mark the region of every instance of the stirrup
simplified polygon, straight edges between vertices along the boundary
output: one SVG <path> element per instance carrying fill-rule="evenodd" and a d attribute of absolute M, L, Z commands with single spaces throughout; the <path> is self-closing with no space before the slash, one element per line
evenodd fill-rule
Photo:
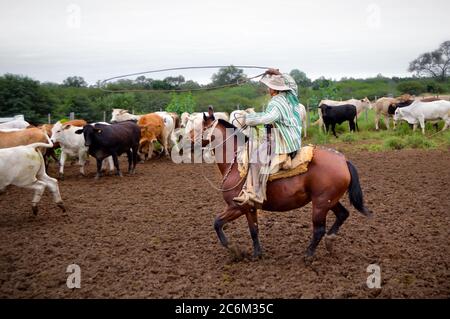
<path fill-rule="evenodd" d="M 252 202 L 250 197 L 248 193 L 243 193 L 243 194 L 237 197 L 233 198 L 233 201 L 237 203 L 238 205 L 243 206 L 247 204 L 251 206 L 254 206 L 253 202 Z"/>

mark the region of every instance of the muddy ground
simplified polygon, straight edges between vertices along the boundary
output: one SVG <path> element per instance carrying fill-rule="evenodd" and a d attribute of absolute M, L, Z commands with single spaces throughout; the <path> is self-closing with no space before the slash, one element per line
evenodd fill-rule
<path fill-rule="evenodd" d="M 202 176 L 201 172 L 219 184 L 220 178 L 217 168 L 210 165 L 176 165 L 165 159 L 154 160 L 138 166 L 137 175 L 123 177 L 107 176 L 98 181 L 93 180 L 95 163 L 90 164 L 88 177 L 80 177 L 76 166 L 66 167 L 66 179 L 60 182 L 61 193 L 68 209 L 66 216 L 53 204 L 47 191 L 40 204 L 41 211 L 37 217 L 32 217 L 30 206 L 32 192 L 11 186 L 0 198 L 0 298 L 284 298 L 450 298 L 450 153 L 446 151 L 405 151 L 374 153 L 363 152 L 346 154 L 358 168 L 367 206 L 374 211 L 374 218 L 369 220 L 351 208 L 346 197 L 343 204 L 350 209 L 351 215 L 339 234 L 333 254 L 328 253 L 323 242 L 319 246 L 316 259 L 310 267 L 304 264 L 303 257 L 311 235 L 311 205 L 286 213 L 265 213 L 260 216 L 260 237 L 265 253 L 264 258 L 256 261 L 246 257 L 253 247 L 244 216 L 225 228 L 229 238 L 243 254 L 231 254 L 220 246 L 213 228 L 214 216 L 223 208 L 221 194 L 212 189 Z M 81 268 L 81 289 L 68 290 L 66 267 L 77 263 Z M 368 289 L 366 283 L 370 263 L 381 266 L 382 289 Z M 50 168 L 50 175 L 56 176 L 56 166 Z M 328 227 L 335 218 L 329 213 Z"/>

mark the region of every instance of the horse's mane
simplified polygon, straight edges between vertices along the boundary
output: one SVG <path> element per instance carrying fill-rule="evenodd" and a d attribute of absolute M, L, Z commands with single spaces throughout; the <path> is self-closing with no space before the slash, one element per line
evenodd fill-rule
<path fill-rule="evenodd" d="M 218 119 L 218 122 L 227 128 L 237 129 L 237 127 L 236 127 L 232 124 L 231 123 L 226 121 L 222 119 Z"/>
<path fill-rule="evenodd" d="M 226 128 L 236 130 L 238 130 L 238 128 L 232 124 L 222 119 L 218 119 L 218 123 Z M 246 142 L 248 141 L 248 137 L 241 132 L 237 132 L 236 135 L 236 136 L 240 137 L 244 137 Z"/>

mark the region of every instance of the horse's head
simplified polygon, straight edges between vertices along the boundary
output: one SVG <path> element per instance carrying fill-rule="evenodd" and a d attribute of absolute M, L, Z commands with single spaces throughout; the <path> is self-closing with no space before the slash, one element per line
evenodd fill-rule
<path fill-rule="evenodd" d="M 206 146 L 214 140 L 214 137 L 212 136 L 212 132 L 214 129 L 215 124 L 217 124 L 217 122 L 214 115 L 214 110 L 212 106 L 209 106 L 208 110 L 208 114 L 207 116 L 204 112 L 203 114 L 202 129 L 202 147 Z"/>

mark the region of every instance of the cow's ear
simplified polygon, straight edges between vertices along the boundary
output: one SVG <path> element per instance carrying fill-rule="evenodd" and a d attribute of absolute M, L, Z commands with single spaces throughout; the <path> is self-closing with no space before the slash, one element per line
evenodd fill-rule
<path fill-rule="evenodd" d="M 203 114 L 203 119 L 205 122 L 209 119 L 208 118 L 204 112 Z"/>
<path fill-rule="evenodd" d="M 71 126 L 72 125 L 68 125 L 64 127 L 64 130 L 66 130 L 70 128 Z"/>
<path fill-rule="evenodd" d="M 83 129 L 78 129 L 80 130 L 76 130 L 75 133 L 76 134 L 82 134 L 83 133 Z"/>
<path fill-rule="evenodd" d="M 124 114 L 128 112 L 127 110 L 122 110 L 121 109 L 120 114 Z"/>
<path fill-rule="evenodd" d="M 98 129 L 96 128 L 94 129 L 96 133 L 101 134 L 102 133 L 102 129 Z"/>

